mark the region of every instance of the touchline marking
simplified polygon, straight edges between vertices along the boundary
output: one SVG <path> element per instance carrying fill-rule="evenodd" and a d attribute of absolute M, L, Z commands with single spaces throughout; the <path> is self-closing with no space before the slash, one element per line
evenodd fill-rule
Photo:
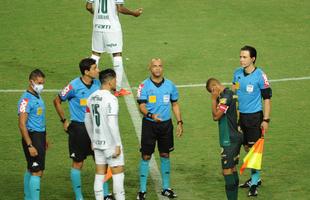
<path fill-rule="evenodd" d="M 278 79 L 268 80 L 271 82 L 280 82 L 295 81 L 306 80 L 310 80 L 310 76 L 305 76 L 307 77 L 298 77 L 286 78 Z M 184 88 L 201 87 L 205 87 L 205 84 L 188 84 L 184 85 L 177 85 L 176 87 L 180 88 Z M 23 92 L 26 90 L 18 89 L 0 89 L 0 93 L 16 93 Z M 48 92 L 55 93 L 62 91 L 59 89 L 44 89 L 43 93 L 44 92 Z M 135 87 L 130 88 L 126 86 L 125 89 L 136 90 L 139 88 Z M 228 82 L 224 82 L 223 85 L 230 85 L 233 83 Z M 127 79 L 126 81 L 128 82 Z"/>
<path fill-rule="evenodd" d="M 124 71 L 122 83 L 124 87 L 124 88 L 128 88 L 126 89 L 131 92 L 131 94 L 124 97 L 130 116 L 135 129 L 136 135 L 138 138 L 139 142 L 141 141 L 141 137 L 142 119 L 137 107 L 135 97 L 133 96 L 133 92 L 131 88 L 126 75 Z M 155 159 L 155 155 L 153 154 L 151 159 L 150 162 L 150 174 L 152 179 L 155 186 L 155 191 L 159 200 L 165 200 L 168 198 L 163 197 L 159 192 L 161 189 L 161 176 Z"/>

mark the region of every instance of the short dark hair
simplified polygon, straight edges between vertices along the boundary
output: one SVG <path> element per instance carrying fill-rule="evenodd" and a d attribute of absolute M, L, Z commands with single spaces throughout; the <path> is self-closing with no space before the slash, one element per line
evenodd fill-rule
<path fill-rule="evenodd" d="M 103 84 L 104 84 L 113 79 L 116 78 L 116 74 L 114 70 L 110 68 L 100 71 L 99 75 L 99 79 L 102 85 Z"/>
<path fill-rule="evenodd" d="M 29 75 L 29 80 L 34 80 L 38 77 L 40 77 L 45 78 L 45 74 L 39 69 L 36 69 L 32 71 Z"/>
<path fill-rule="evenodd" d="M 211 93 L 210 86 L 214 84 L 214 83 L 219 84 L 220 84 L 220 81 L 215 78 L 212 78 L 212 77 L 208 79 L 206 83 L 206 87 L 207 91 Z"/>
<path fill-rule="evenodd" d="M 247 45 L 246 45 L 240 49 L 242 50 L 240 51 L 249 51 L 250 55 L 251 58 L 255 57 L 255 60 L 252 62 L 255 63 L 256 62 L 257 56 L 257 52 L 255 48 L 251 46 Z"/>
<path fill-rule="evenodd" d="M 89 71 L 92 65 L 97 63 L 96 62 L 94 59 L 90 58 L 84 58 L 86 59 L 82 59 L 79 64 L 80 71 L 83 76 L 85 74 L 85 70 L 88 70 Z"/>

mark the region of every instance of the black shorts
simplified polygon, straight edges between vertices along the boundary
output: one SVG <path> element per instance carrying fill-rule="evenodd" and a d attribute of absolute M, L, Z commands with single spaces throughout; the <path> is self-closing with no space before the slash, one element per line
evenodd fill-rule
<path fill-rule="evenodd" d="M 221 155 L 221 159 L 222 169 L 227 169 L 232 168 L 238 164 L 239 162 L 240 153 L 240 149 L 242 144 L 242 140 L 240 138 L 239 142 L 233 142 L 228 146 L 222 147 Z"/>
<path fill-rule="evenodd" d="M 43 171 L 45 168 L 45 163 L 46 143 L 46 133 L 44 132 L 32 132 L 28 131 L 29 135 L 32 141 L 32 144 L 36 149 L 38 153 L 38 155 L 34 157 L 30 156 L 29 149 L 27 146 L 26 142 L 22 138 L 22 143 L 23 149 L 27 163 L 27 168 L 30 172 L 34 172 Z"/>
<path fill-rule="evenodd" d="M 80 162 L 84 161 L 87 157 L 89 155 L 94 155 L 93 151 L 91 147 L 91 141 L 89 137 L 84 123 L 80 122 L 72 121 L 71 122 L 68 128 L 68 132 L 69 138 L 68 142 L 69 150 L 69 156 L 76 162 Z"/>
<path fill-rule="evenodd" d="M 157 140 L 158 146 L 158 151 L 161 153 L 168 153 L 174 150 L 173 125 L 171 119 L 169 120 L 157 123 L 158 122 L 153 122 L 144 118 L 143 117 L 142 124 L 142 132 L 141 145 L 140 152 L 145 155 L 151 155 L 154 153 L 156 142 Z"/>
<path fill-rule="evenodd" d="M 240 126 L 244 136 L 243 144 L 248 146 L 251 147 L 255 144 L 255 143 L 261 136 L 261 132 L 262 132 L 261 128 L 261 124 L 263 120 L 263 113 L 261 110 L 260 112 L 247 114 L 241 113 L 240 114 Z"/>

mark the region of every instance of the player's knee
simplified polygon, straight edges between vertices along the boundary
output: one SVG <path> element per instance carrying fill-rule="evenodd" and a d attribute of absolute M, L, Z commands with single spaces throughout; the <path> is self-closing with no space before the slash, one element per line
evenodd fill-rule
<path fill-rule="evenodd" d="M 167 158 L 169 158 L 169 153 L 160 153 L 160 157 Z"/>
<path fill-rule="evenodd" d="M 111 54 L 114 56 L 112 57 L 122 56 L 122 52 L 119 52 Z"/>
<path fill-rule="evenodd" d="M 146 161 L 151 159 L 151 155 L 142 155 L 142 159 Z"/>
<path fill-rule="evenodd" d="M 113 175 L 120 174 L 124 172 L 124 166 L 113 166 L 115 167 L 111 167 L 111 170 Z"/>
<path fill-rule="evenodd" d="M 43 171 L 41 170 L 36 172 L 31 172 L 32 176 L 40 176 L 40 178 L 43 174 Z"/>
<path fill-rule="evenodd" d="M 244 150 L 247 152 L 249 152 L 250 148 L 248 145 L 244 145 Z"/>
<path fill-rule="evenodd" d="M 74 168 L 80 170 L 81 170 L 83 166 L 83 162 L 79 162 L 73 161 L 72 168 Z"/>
<path fill-rule="evenodd" d="M 229 169 L 223 169 L 223 173 L 224 177 L 225 175 L 229 175 L 233 174 L 233 169 L 231 168 L 227 168 Z"/>

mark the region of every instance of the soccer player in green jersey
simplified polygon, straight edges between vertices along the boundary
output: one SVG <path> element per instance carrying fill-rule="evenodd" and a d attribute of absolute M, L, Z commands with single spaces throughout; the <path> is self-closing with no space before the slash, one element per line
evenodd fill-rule
<path fill-rule="evenodd" d="M 222 147 L 221 156 L 221 161 L 223 170 L 223 174 L 225 181 L 225 187 L 226 195 L 228 200 L 238 200 L 238 189 L 239 179 L 236 167 L 238 163 L 239 159 L 240 148 L 242 143 L 242 134 L 238 132 L 238 127 L 237 122 L 238 118 L 237 109 L 237 97 L 234 92 L 229 89 L 224 87 L 218 80 L 214 78 L 209 78 L 206 84 L 206 88 L 211 95 L 212 106 L 212 110 L 213 120 L 218 121 L 219 129 L 219 134 L 220 146 Z"/>

